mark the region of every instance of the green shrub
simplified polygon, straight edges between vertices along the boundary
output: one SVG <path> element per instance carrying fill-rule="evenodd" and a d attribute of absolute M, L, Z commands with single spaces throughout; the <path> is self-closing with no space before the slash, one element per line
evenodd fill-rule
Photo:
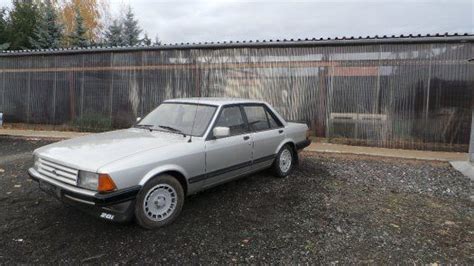
<path fill-rule="evenodd" d="M 79 117 L 73 120 L 72 125 L 75 128 L 79 131 L 86 132 L 98 132 L 107 131 L 112 129 L 112 123 L 110 117 L 100 114 L 88 113 L 83 115 L 81 116 L 83 117 Z"/>

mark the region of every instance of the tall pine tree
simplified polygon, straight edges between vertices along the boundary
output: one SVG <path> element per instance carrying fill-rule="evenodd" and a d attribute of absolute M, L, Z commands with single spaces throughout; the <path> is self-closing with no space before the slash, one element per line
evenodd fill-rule
<path fill-rule="evenodd" d="M 125 41 L 122 37 L 123 31 L 123 26 L 121 22 L 119 20 L 115 19 L 110 26 L 109 26 L 104 35 L 106 44 L 110 46 L 123 46 L 125 45 Z"/>
<path fill-rule="evenodd" d="M 86 29 L 84 25 L 84 20 L 78 8 L 76 8 L 75 13 L 75 22 L 74 29 L 73 31 L 69 37 L 71 46 L 76 47 L 86 47 L 90 45 L 90 43 L 86 36 Z"/>
<path fill-rule="evenodd" d="M 8 49 L 10 45 L 8 41 L 8 33 L 7 29 L 8 26 L 6 18 L 6 10 L 5 8 L 1 8 L 0 11 L 0 50 L 4 50 Z"/>
<path fill-rule="evenodd" d="M 53 48 L 53 49 L 61 47 L 61 43 L 63 28 L 59 22 L 57 13 L 55 8 L 50 0 L 46 0 L 43 9 L 43 15 L 39 21 L 36 26 L 33 37 L 30 37 L 30 41 L 33 47 L 38 49 L 45 48 Z"/>
<path fill-rule="evenodd" d="M 158 36 L 159 35 L 155 35 L 155 41 L 154 39 L 153 45 L 161 45 L 161 41 Z"/>
<path fill-rule="evenodd" d="M 8 41 L 10 44 L 10 49 L 14 50 L 21 49 L 28 49 L 33 47 L 30 41 L 30 37 L 34 34 L 35 26 L 40 19 L 40 15 L 37 6 L 33 0 L 13 0 L 13 7 L 9 14 L 10 18 L 9 19 L 7 33 L 8 37 Z"/>
<path fill-rule="evenodd" d="M 151 39 L 149 38 L 147 33 L 145 33 L 143 39 L 141 40 L 141 44 L 148 46 L 150 46 L 152 43 Z"/>
<path fill-rule="evenodd" d="M 123 26 L 122 37 L 124 41 L 125 45 L 133 46 L 139 44 L 141 40 L 139 36 L 142 31 L 140 27 L 138 25 L 138 20 L 136 20 L 134 15 L 130 6 L 129 6 L 123 22 Z"/>

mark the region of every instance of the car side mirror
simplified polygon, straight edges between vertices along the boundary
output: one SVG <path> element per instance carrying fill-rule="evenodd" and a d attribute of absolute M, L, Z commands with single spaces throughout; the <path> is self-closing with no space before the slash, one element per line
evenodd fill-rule
<path fill-rule="evenodd" d="M 213 129 L 213 133 L 214 137 L 219 138 L 221 138 L 226 137 L 230 135 L 230 131 L 229 127 L 216 127 Z"/>
<path fill-rule="evenodd" d="M 139 122 L 141 119 L 141 117 L 137 117 L 136 120 L 136 122 Z"/>

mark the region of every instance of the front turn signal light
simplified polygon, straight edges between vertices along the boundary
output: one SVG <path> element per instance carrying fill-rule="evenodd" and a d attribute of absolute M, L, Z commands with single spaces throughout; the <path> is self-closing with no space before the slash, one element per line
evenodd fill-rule
<path fill-rule="evenodd" d="M 111 177 L 107 174 L 99 174 L 98 187 L 98 191 L 101 192 L 110 192 L 116 190 L 116 186 Z"/>

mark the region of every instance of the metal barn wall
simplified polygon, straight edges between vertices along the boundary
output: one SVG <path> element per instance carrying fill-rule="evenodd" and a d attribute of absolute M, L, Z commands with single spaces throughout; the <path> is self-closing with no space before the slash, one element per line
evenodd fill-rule
<path fill-rule="evenodd" d="M 186 47 L 146 49 L 79 51 L 59 53 L 21 53 L 0 55 L 0 108 L 6 122 L 64 125 L 83 130 L 118 128 L 130 126 L 137 116 L 143 116 L 166 99 L 197 96 L 218 96 L 252 98 L 269 101 L 287 120 L 305 120 L 316 136 L 328 138 L 332 142 L 385 147 L 416 149 L 468 151 L 471 124 L 474 81 L 473 65 L 466 61 L 473 56 L 472 40 L 465 41 L 405 43 L 401 42 L 335 44 L 320 44 L 273 46 L 269 45 L 224 47 Z"/>

